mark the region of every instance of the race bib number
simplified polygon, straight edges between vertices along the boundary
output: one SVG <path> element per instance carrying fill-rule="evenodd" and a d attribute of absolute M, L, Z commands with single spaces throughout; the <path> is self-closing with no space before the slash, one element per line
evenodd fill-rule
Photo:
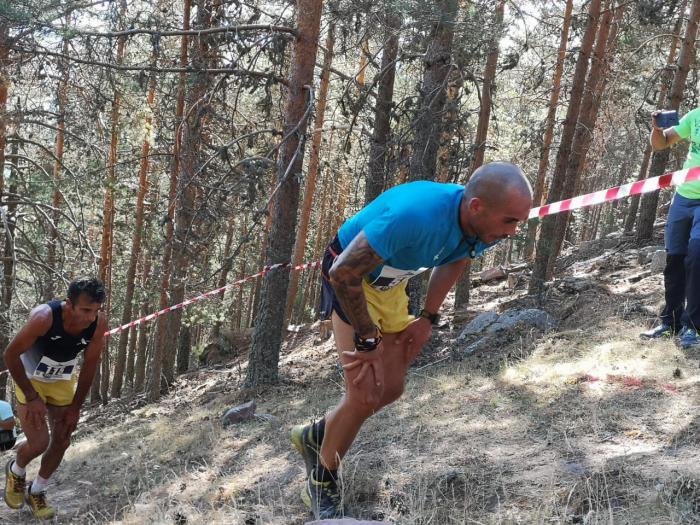
<path fill-rule="evenodd" d="M 57 362 L 43 355 L 33 374 L 32 378 L 44 382 L 52 382 L 62 380 L 70 380 L 75 369 L 77 361 L 77 358 L 66 362 Z"/>
<path fill-rule="evenodd" d="M 370 283 L 372 287 L 381 290 L 387 290 L 396 286 L 406 280 L 427 270 L 427 268 L 420 268 L 416 270 L 407 270 L 399 269 L 388 266 L 385 265 L 377 278 Z"/>

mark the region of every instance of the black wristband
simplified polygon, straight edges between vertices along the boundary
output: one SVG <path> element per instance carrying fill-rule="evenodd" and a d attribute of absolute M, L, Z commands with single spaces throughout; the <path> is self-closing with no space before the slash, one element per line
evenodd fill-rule
<path fill-rule="evenodd" d="M 433 313 L 426 311 L 428 310 L 423 309 L 419 314 L 418 318 L 424 318 L 428 320 L 433 325 L 437 325 L 439 322 L 440 318 L 440 314 L 438 313 Z"/>
<path fill-rule="evenodd" d="M 363 338 L 356 333 L 354 335 L 354 339 L 355 349 L 359 352 L 370 352 L 376 350 L 382 340 L 381 333 L 377 329 L 377 336 L 370 338 Z"/>

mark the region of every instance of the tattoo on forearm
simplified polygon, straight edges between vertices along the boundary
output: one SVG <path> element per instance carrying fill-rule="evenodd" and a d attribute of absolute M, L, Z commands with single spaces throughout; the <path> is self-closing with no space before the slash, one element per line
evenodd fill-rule
<path fill-rule="evenodd" d="M 380 264 L 382 260 L 371 247 L 363 233 L 360 233 L 340 255 L 331 270 L 331 281 L 341 306 L 351 322 L 356 332 L 360 334 L 371 334 L 374 330 L 374 324 L 368 312 L 366 298 L 363 291 L 362 284 L 362 278 Z"/>

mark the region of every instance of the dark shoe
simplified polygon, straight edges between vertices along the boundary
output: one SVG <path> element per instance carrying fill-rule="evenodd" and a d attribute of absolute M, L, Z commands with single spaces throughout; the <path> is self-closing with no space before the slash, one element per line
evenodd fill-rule
<path fill-rule="evenodd" d="M 687 349 L 695 348 L 700 347 L 700 338 L 696 329 L 690 328 L 684 328 L 680 336 L 680 344 L 682 348 Z"/>
<path fill-rule="evenodd" d="M 320 450 L 314 439 L 313 432 L 313 424 L 307 425 L 298 425 L 293 427 L 290 438 L 296 450 L 301 454 L 304 459 L 306 468 L 307 478 L 315 468 L 320 465 Z"/>
<path fill-rule="evenodd" d="M 344 516 L 344 509 L 337 482 L 333 481 L 316 481 L 312 473 L 308 478 L 307 482 L 302 490 L 301 497 L 304 502 L 311 511 L 317 520 L 340 518 Z"/>
<path fill-rule="evenodd" d="M 674 329 L 669 325 L 663 323 L 651 329 L 640 334 L 640 337 L 644 339 L 655 339 L 667 337 L 669 338 L 674 335 Z"/>
<path fill-rule="evenodd" d="M 53 518 L 55 514 L 54 509 L 47 503 L 46 496 L 46 492 L 42 492 L 35 494 L 31 494 L 31 484 L 30 482 L 26 495 L 26 501 L 30 508 L 33 516 L 41 520 L 47 520 Z"/>

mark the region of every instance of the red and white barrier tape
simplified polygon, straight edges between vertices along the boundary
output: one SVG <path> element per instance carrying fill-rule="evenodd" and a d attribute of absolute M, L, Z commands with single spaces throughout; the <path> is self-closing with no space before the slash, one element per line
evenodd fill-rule
<path fill-rule="evenodd" d="M 642 180 L 601 191 L 595 192 L 531 209 L 529 215 L 529 219 L 545 216 L 620 199 L 626 197 L 650 192 L 673 185 L 677 186 L 686 182 L 700 180 L 700 167 L 694 167 Z"/>
<path fill-rule="evenodd" d="M 139 325 L 154 319 L 160 316 L 212 297 L 239 286 L 251 280 L 264 275 L 269 272 L 278 269 L 290 266 L 292 263 L 279 263 L 264 267 L 259 273 L 251 275 L 222 287 L 202 294 L 186 300 L 182 302 L 135 320 L 128 323 L 105 332 L 104 336 L 107 337 Z M 290 268 L 291 271 L 300 270 L 320 265 L 320 261 L 297 265 Z"/>

